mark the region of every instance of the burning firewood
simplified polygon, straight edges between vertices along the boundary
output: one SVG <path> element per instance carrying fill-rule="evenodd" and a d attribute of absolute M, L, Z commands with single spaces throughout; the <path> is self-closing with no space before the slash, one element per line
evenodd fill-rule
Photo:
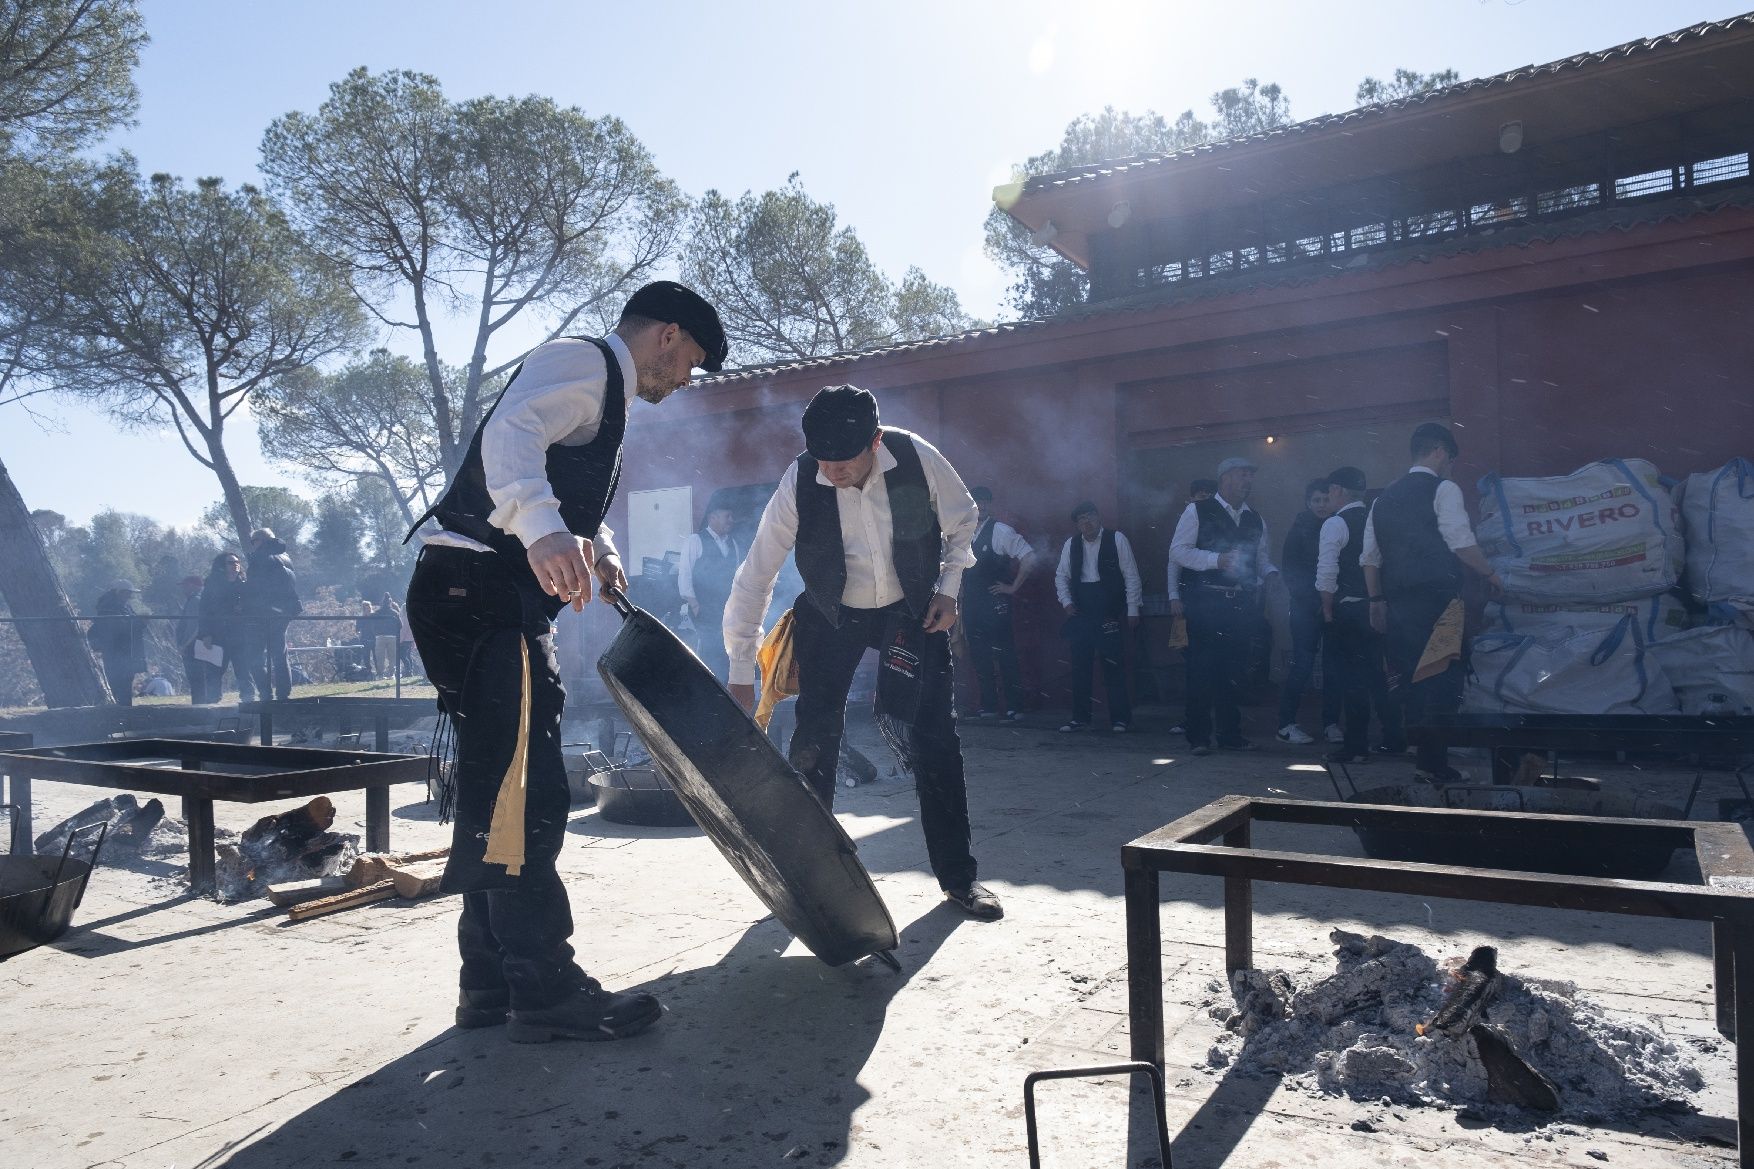
<path fill-rule="evenodd" d="M 272 884 L 338 875 L 358 848 L 358 836 L 330 831 L 335 819 L 335 806 L 327 796 L 318 796 L 301 806 L 262 818 L 241 834 L 236 846 L 222 846 L 218 851 L 218 885 L 222 901 L 234 902 L 264 895 Z"/>
<path fill-rule="evenodd" d="M 1503 983 L 1497 969 L 1497 950 L 1490 946 L 1481 946 L 1474 949 L 1463 966 L 1454 972 L 1453 980 L 1437 1013 L 1430 1022 L 1415 1026 L 1416 1033 L 1421 1036 L 1439 1035 L 1454 1038 L 1466 1033 L 1496 995 Z"/>

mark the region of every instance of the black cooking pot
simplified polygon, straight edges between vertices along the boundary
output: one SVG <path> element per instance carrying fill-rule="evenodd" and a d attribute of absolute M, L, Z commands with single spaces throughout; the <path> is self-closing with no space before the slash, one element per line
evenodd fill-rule
<path fill-rule="evenodd" d="M 605 685 L 693 818 L 778 919 L 820 959 L 832 967 L 874 953 L 892 964 L 898 940 L 893 921 L 857 854 L 857 847 L 797 773 L 707 667 L 669 629 L 612 589 L 611 601 L 625 620 L 622 629 L 597 664 Z"/>

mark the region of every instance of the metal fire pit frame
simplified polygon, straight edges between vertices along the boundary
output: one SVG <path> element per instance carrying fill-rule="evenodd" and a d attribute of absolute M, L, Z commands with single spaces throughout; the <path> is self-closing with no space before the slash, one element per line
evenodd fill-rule
<path fill-rule="evenodd" d="M 1410 742 L 1445 746 L 1485 748 L 1491 753 L 1494 783 L 1510 783 L 1517 767 L 1517 753 L 1640 752 L 1737 758 L 1754 754 L 1754 716 L 1513 714 L 1456 714 L 1433 716 L 1406 729 Z"/>
<path fill-rule="evenodd" d="M 358 790 L 366 792 L 366 850 L 389 850 L 389 786 L 398 783 L 425 782 L 428 763 L 427 756 L 165 739 L 131 739 L 0 752 L 0 769 L 12 775 L 13 803 L 18 803 L 27 841 L 31 838 L 30 781 L 40 780 L 181 797 L 189 836 L 190 886 L 199 892 L 213 888 L 215 878 L 214 801 L 259 803 Z M 162 766 L 164 760 L 177 760 L 177 768 Z"/>
<path fill-rule="evenodd" d="M 1231 795 L 1219 799 L 1123 846 L 1131 1058 L 1163 1067 L 1165 1045 L 1159 875 L 1166 872 L 1223 877 L 1226 972 L 1252 969 L 1253 884 L 1254 880 L 1517 905 L 1702 921 L 1712 925 L 1717 1030 L 1737 1043 L 1737 1119 L 1741 1167 L 1754 1169 L 1754 1022 L 1741 1036 L 1736 1023 L 1744 1012 L 1754 1021 L 1754 848 L 1740 823 L 1649 820 L 1397 807 L 1336 802 L 1266 799 Z M 1444 828 L 1526 836 L 1533 842 L 1587 836 L 1600 825 L 1639 832 L 1696 855 L 1704 884 L 1687 884 L 1586 877 L 1264 850 L 1249 846 L 1255 822 L 1398 830 L 1428 829 L 1441 819 Z"/>
<path fill-rule="evenodd" d="M 437 715 L 438 709 L 436 699 L 359 696 L 316 696 L 280 700 L 240 702 L 237 707 L 241 716 L 257 715 L 259 723 L 259 743 L 264 746 L 273 746 L 274 721 L 277 716 L 300 725 L 319 724 L 325 726 L 334 725 L 343 734 L 361 722 L 370 721 L 374 731 L 376 752 L 388 753 L 391 719 L 416 720 Z"/>

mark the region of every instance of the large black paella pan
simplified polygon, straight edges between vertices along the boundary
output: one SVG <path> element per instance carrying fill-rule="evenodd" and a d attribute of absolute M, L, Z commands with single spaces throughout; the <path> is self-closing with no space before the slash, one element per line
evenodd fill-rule
<path fill-rule="evenodd" d="M 832 966 L 873 954 L 894 965 L 895 926 L 851 840 L 798 774 L 704 664 L 664 625 L 611 589 L 611 599 L 625 623 L 597 666 L 606 686 L 692 816 L 776 917 L 822 961 Z"/>

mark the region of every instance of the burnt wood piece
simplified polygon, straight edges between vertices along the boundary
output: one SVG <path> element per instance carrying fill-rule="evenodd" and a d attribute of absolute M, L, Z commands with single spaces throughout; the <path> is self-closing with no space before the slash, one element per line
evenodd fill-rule
<path fill-rule="evenodd" d="M 260 745 L 273 746 L 274 722 L 276 715 L 303 725 L 313 722 L 335 726 L 342 731 L 352 730 L 356 723 L 368 720 L 372 723 L 376 752 L 388 752 L 390 723 L 392 719 L 411 721 L 437 714 L 436 700 L 430 698 L 356 697 L 343 696 L 317 697 L 239 703 L 239 714 L 258 716 Z"/>
<path fill-rule="evenodd" d="M 366 791 L 366 843 L 369 850 L 382 851 L 389 847 L 389 785 L 425 781 L 427 756 L 162 739 L 134 739 L 0 752 L 0 770 L 13 776 L 14 799 L 29 836 L 29 779 L 33 779 L 181 797 L 189 833 L 191 889 L 205 893 L 213 887 L 215 871 L 213 802 L 263 803 L 355 790 Z"/>
<path fill-rule="evenodd" d="M 1714 988 L 1718 1029 L 1737 1042 L 1737 1118 L 1741 1167 L 1754 1169 L 1754 1028 L 1744 1033 L 1737 1025 L 1744 1012 L 1754 1012 L 1754 845 L 1740 823 L 1649 820 L 1378 806 L 1347 802 L 1279 800 L 1227 795 L 1122 847 L 1126 907 L 1132 1058 L 1163 1066 L 1164 1038 L 1159 877 L 1164 871 L 1224 878 L 1226 967 L 1229 974 L 1249 967 L 1253 882 L 1267 881 L 1540 907 L 1695 920 L 1711 925 L 1714 950 Z M 1257 821 L 1406 831 L 1467 829 L 1488 836 L 1532 830 L 1586 839 L 1591 832 L 1622 832 L 1693 852 L 1704 880 L 1698 884 L 1541 874 L 1514 870 L 1350 858 L 1248 847 L 1249 829 Z"/>
<path fill-rule="evenodd" d="M 1558 753 L 1625 752 L 1738 758 L 1754 754 L 1754 716 L 1495 714 L 1460 714 L 1434 717 L 1405 729 L 1414 744 L 1485 748 L 1492 752 L 1494 783 L 1511 783 L 1522 751 Z"/>

